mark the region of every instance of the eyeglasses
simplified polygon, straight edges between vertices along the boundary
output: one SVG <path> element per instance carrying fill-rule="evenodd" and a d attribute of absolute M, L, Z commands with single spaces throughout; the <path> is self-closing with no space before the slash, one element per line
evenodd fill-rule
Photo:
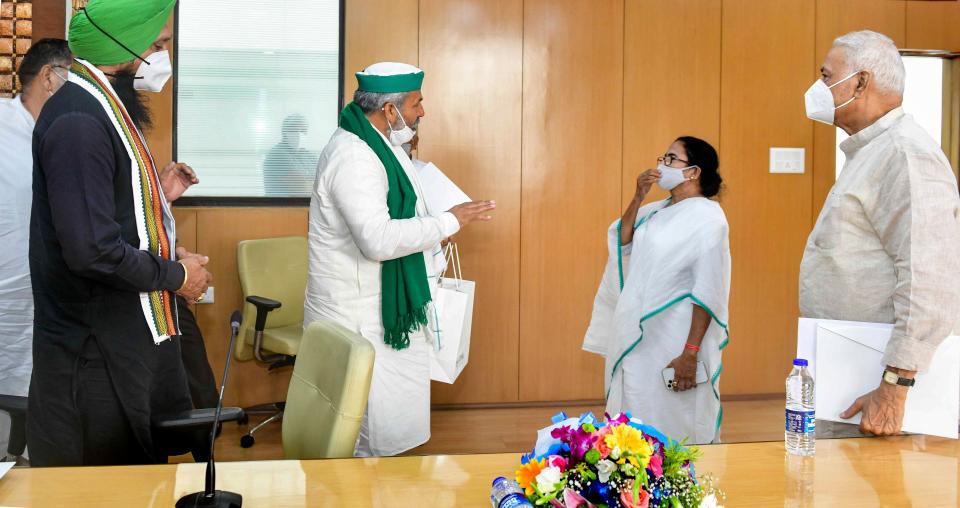
<path fill-rule="evenodd" d="M 658 163 L 662 163 L 668 166 L 672 166 L 673 162 L 678 161 L 686 164 L 690 164 L 689 161 L 681 159 L 672 154 L 665 154 L 657 159 Z"/>

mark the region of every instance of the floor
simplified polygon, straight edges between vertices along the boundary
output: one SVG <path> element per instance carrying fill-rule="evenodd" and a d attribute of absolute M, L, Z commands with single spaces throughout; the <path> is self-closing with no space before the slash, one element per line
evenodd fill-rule
<path fill-rule="evenodd" d="M 601 416 L 604 408 L 598 406 L 574 406 L 570 407 L 540 407 L 477 409 L 437 409 L 432 412 L 432 437 L 429 442 L 406 453 L 412 455 L 500 453 L 529 451 L 535 440 L 537 430 L 548 425 L 551 417 L 561 410 L 573 416 L 589 410 Z M 723 443 L 783 440 L 783 399 L 778 397 L 755 400 L 724 401 Z M 271 423 L 255 435 L 256 441 L 253 447 L 244 449 L 239 446 L 239 440 L 249 427 L 226 423 L 216 445 L 216 459 L 224 461 L 270 460 L 283 458 L 281 439 L 281 423 Z M 192 462 L 189 455 L 171 458 L 171 462 Z M 260 417 L 254 417 L 251 426 L 259 422 Z"/>

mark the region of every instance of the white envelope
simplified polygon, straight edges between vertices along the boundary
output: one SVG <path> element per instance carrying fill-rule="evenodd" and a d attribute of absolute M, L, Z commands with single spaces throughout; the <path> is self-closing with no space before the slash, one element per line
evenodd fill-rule
<path fill-rule="evenodd" d="M 865 323 L 823 320 L 801 319 L 798 328 L 797 357 L 808 359 L 811 373 L 816 381 L 816 411 L 818 419 L 859 425 L 861 414 L 847 421 L 838 416 L 859 397 L 875 389 L 879 384 L 884 368 L 882 357 L 893 328 L 890 324 Z M 960 337 L 951 336 L 941 343 L 927 372 L 917 375 L 916 385 L 910 389 L 905 410 L 903 432 L 958 438 L 958 421 L 960 417 Z"/>
<path fill-rule="evenodd" d="M 431 215 L 439 215 L 462 203 L 470 202 L 471 200 L 460 188 L 432 163 L 427 163 L 414 159 L 413 163 L 417 171 L 427 207 Z"/>

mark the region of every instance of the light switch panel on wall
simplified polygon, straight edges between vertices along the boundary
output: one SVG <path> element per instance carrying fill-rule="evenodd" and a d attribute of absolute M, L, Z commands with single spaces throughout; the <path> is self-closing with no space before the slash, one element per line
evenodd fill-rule
<path fill-rule="evenodd" d="M 770 147 L 770 156 L 769 169 L 770 173 L 800 174 L 804 173 L 805 157 L 805 148 L 792 148 Z"/>

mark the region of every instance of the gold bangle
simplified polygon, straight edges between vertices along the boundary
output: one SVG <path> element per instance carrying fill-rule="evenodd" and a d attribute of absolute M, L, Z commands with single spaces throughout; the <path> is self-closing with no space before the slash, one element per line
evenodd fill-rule
<path fill-rule="evenodd" d="M 184 278 L 183 282 L 177 292 L 182 291 L 185 286 L 186 286 L 189 279 L 188 272 L 186 265 L 181 261 L 177 262 L 183 267 L 184 273 Z"/>

